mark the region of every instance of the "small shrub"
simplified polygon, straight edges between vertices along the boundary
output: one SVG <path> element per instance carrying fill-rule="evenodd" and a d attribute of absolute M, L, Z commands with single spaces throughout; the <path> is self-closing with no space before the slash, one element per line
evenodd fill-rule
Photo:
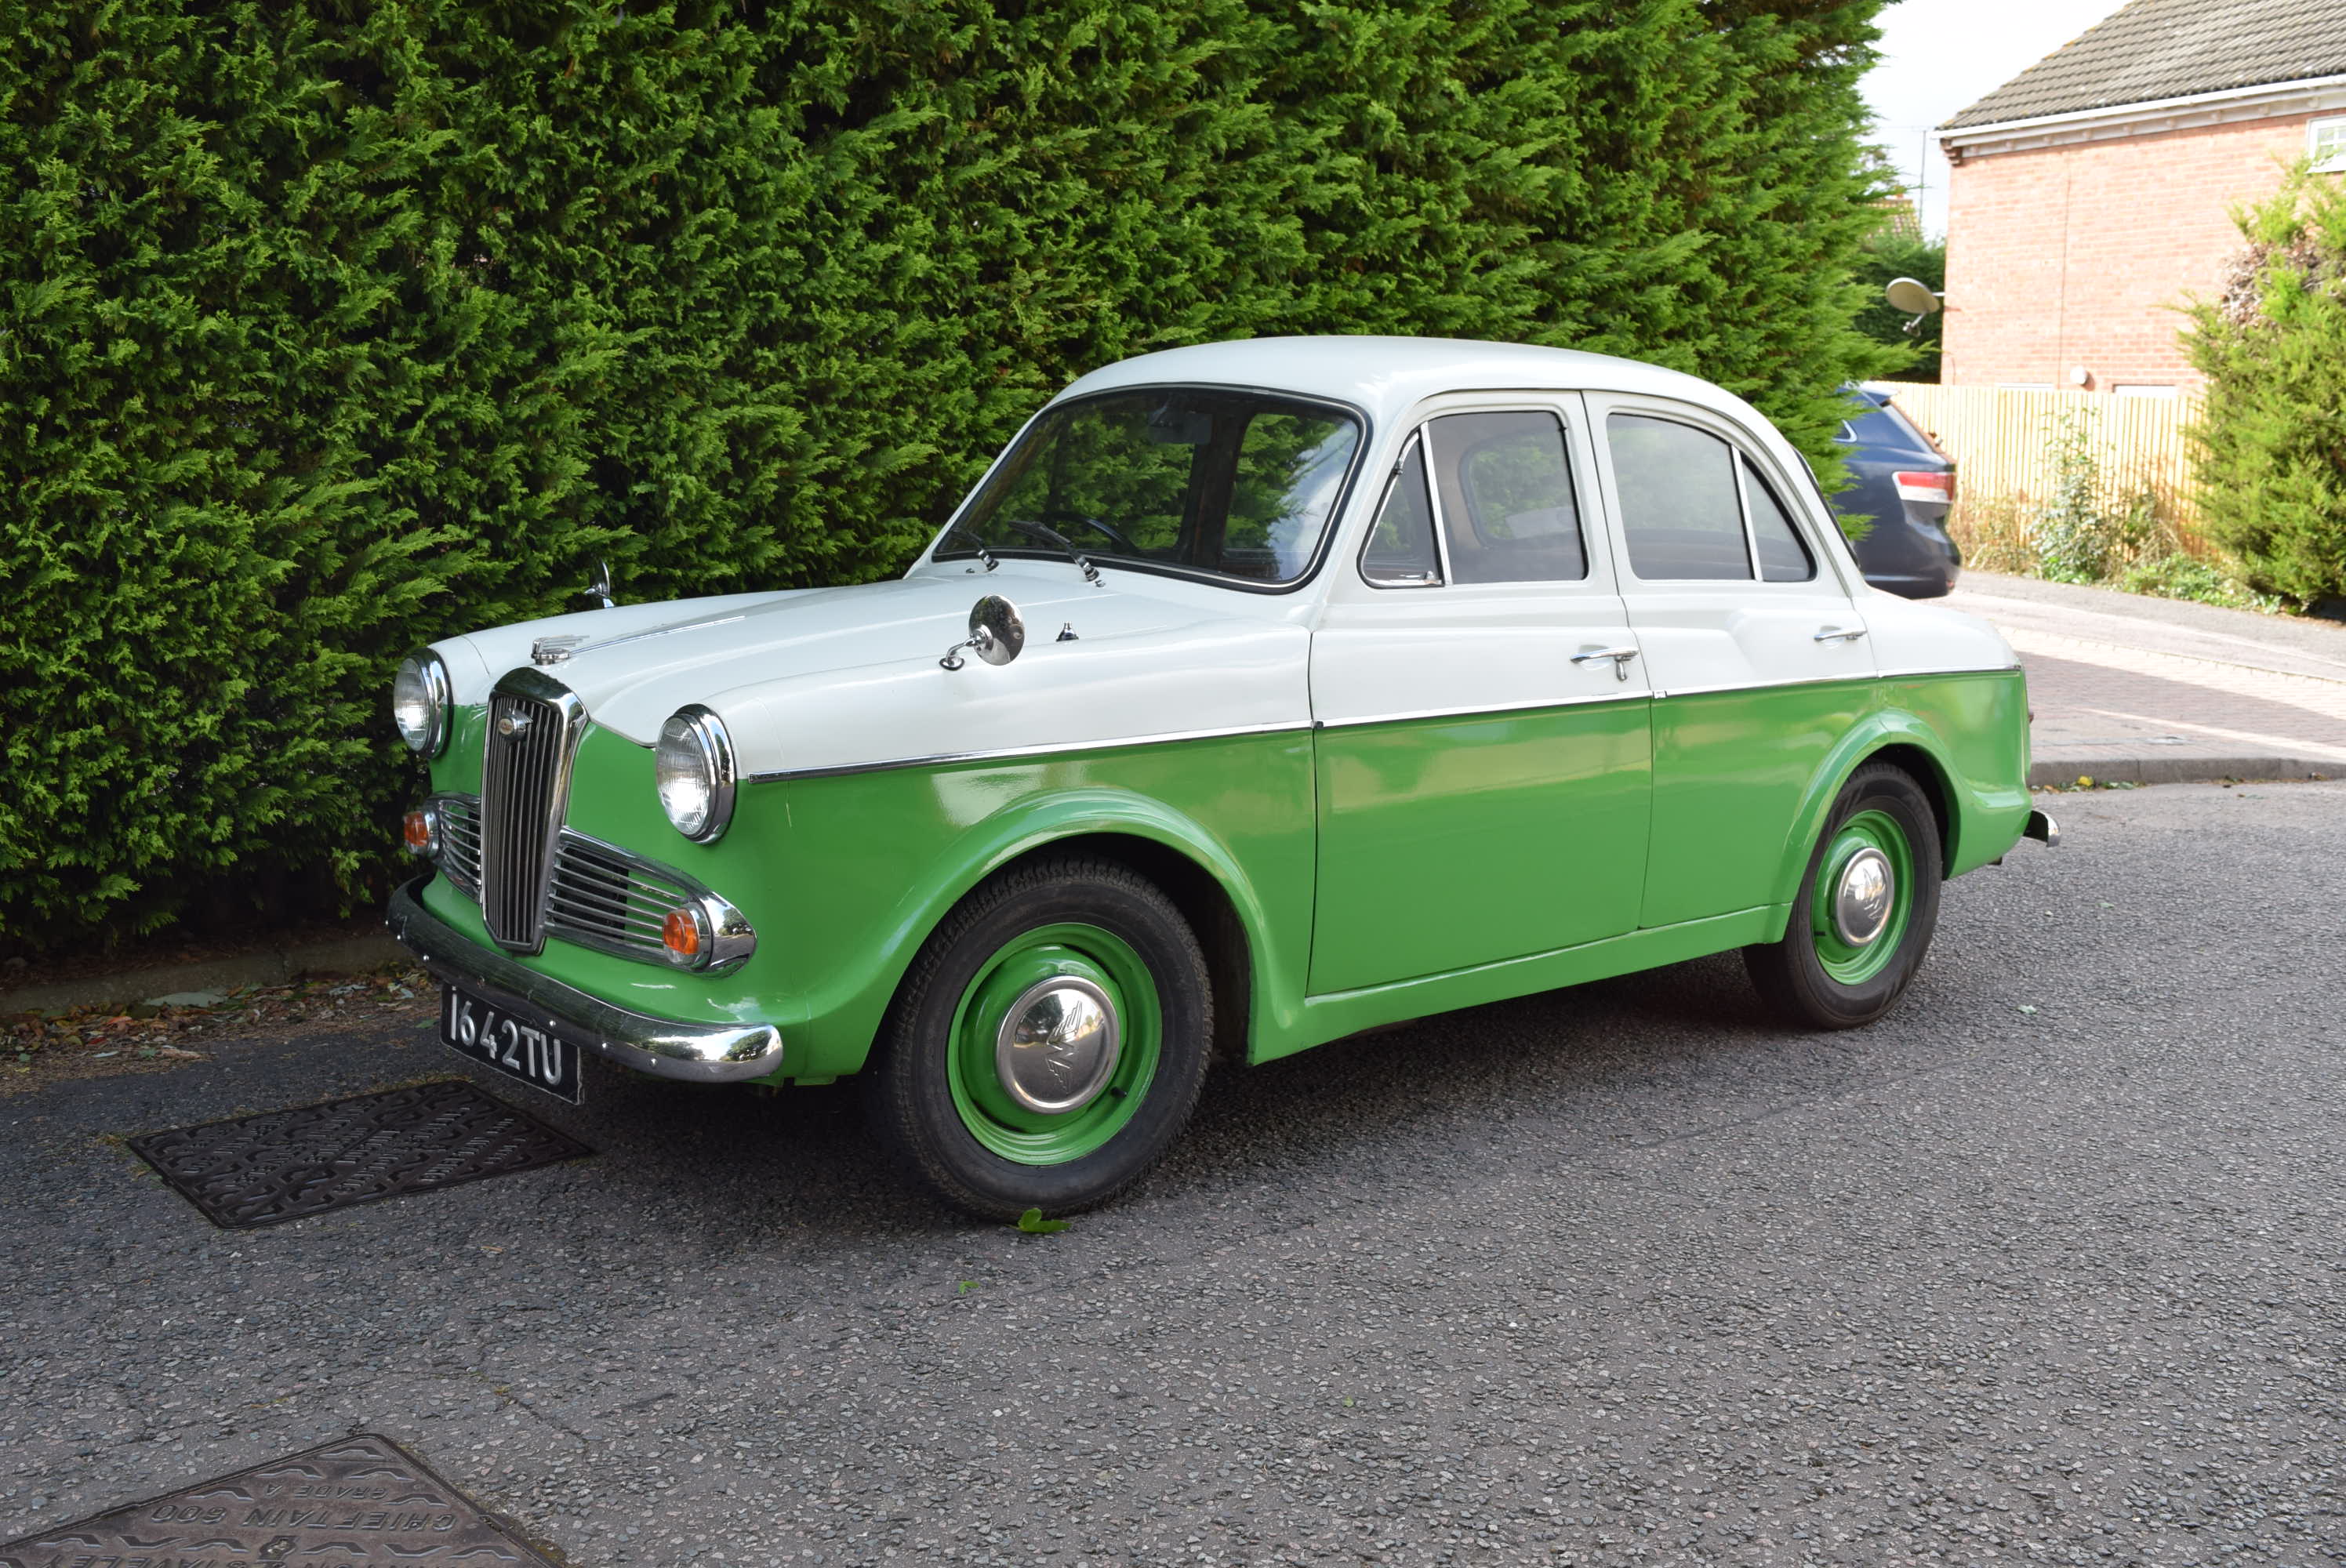
<path fill-rule="evenodd" d="M 2107 580 L 2147 544 L 2157 525 L 2155 499 L 2140 495 L 2121 508 L 2109 503 L 2083 416 L 2074 412 L 2056 420 L 2049 439 L 2057 476 L 2053 495 L 2031 520 L 2030 534 L 2040 575 L 2054 581 L 2091 585 Z"/>
<path fill-rule="evenodd" d="M 1962 553 L 1964 565 L 1970 569 L 2016 575 L 2036 575 L 2038 562 L 2031 542 L 2028 515 L 2023 503 L 2007 495 L 1959 498 L 1946 527 Z"/>

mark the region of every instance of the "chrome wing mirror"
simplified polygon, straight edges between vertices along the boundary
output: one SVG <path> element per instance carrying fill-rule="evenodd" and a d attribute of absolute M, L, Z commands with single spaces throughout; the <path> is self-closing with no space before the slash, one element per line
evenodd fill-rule
<path fill-rule="evenodd" d="M 978 599 L 969 614 L 969 638 L 953 646 L 940 660 L 941 667 L 950 671 L 961 669 L 966 661 L 961 657 L 964 650 L 974 651 L 984 662 L 997 666 L 1007 665 L 1022 652 L 1025 636 L 1022 619 L 1014 604 L 1000 596 L 988 595 Z"/>
<path fill-rule="evenodd" d="M 607 610 L 617 607 L 613 594 L 612 575 L 607 559 L 598 561 L 596 575 L 580 592 L 586 596 L 599 600 L 599 607 Z"/>

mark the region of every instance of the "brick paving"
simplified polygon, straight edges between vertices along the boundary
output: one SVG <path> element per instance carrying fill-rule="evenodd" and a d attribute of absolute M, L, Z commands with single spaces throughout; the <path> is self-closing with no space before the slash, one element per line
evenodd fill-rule
<path fill-rule="evenodd" d="M 1964 585 L 1945 603 L 1995 623 L 2023 659 L 2035 710 L 2033 783 L 2066 782 L 2080 776 L 2110 780 L 2157 782 L 2234 777 L 2346 777 L 2346 628 L 2138 598 L 2122 594 L 1967 574 Z"/>

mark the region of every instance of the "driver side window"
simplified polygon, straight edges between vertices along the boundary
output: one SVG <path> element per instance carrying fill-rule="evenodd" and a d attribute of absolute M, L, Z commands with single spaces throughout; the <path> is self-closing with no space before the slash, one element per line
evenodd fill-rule
<path fill-rule="evenodd" d="M 1382 587 L 1423 587 L 1458 584 L 1576 581 L 1588 576 L 1587 560 L 1562 423 L 1550 412 L 1512 411 L 1442 415 L 1427 422 L 1412 438 L 1390 484 L 1360 563 L 1364 580 Z"/>

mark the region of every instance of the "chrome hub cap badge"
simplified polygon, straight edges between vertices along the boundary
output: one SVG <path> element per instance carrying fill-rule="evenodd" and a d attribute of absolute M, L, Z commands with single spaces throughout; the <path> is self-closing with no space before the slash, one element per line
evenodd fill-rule
<path fill-rule="evenodd" d="M 1851 947 L 1863 947 L 1878 938 L 1888 922 L 1893 903 L 1893 877 L 1889 860 L 1880 849 L 1867 847 L 1849 858 L 1841 871 L 1832 900 L 1832 922 L 1839 938 Z"/>
<path fill-rule="evenodd" d="M 1120 1044 L 1118 1023 L 1111 1001 L 1100 987 L 1077 976 L 1056 976 L 1031 986 L 1014 1002 L 996 1037 L 996 1068 L 1003 1087 L 1020 1105 L 1037 1113 L 1062 1114 L 1080 1109 L 1101 1093 L 1116 1065 Z"/>

